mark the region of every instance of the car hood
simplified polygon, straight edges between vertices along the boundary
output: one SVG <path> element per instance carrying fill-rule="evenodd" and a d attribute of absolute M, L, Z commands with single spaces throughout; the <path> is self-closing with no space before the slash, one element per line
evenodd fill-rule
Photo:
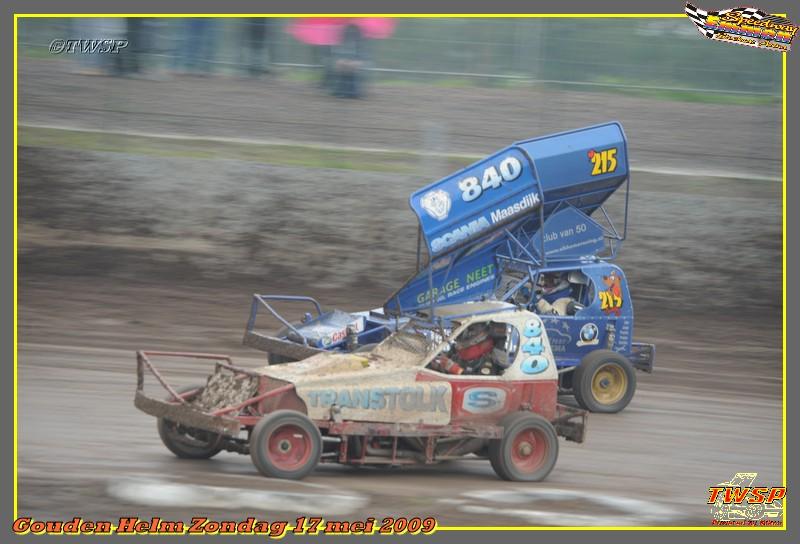
<path fill-rule="evenodd" d="M 306 404 L 308 415 L 313 419 L 330 419 L 335 412 L 344 420 L 397 423 L 447 424 L 450 420 L 452 389 L 447 381 L 416 380 L 426 354 L 385 343 L 379 346 L 371 353 L 359 354 L 321 353 L 299 362 L 267 366 L 258 370 L 262 375 L 294 384 L 298 395 Z"/>

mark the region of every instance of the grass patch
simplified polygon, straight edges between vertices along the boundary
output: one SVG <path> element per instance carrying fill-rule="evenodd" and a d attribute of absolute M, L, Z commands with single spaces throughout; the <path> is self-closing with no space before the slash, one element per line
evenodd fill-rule
<path fill-rule="evenodd" d="M 369 151 L 321 148 L 309 145 L 228 142 L 213 140 L 150 137 L 102 132 L 19 126 L 19 145 L 23 146 L 126 153 L 145 156 L 180 157 L 203 159 L 228 159 L 276 165 L 398 173 L 414 173 L 419 171 L 419 165 L 424 158 L 420 154 L 404 151 Z M 447 155 L 445 159 L 449 167 L 456 169 L 475 161 L 471 156 Z"/>
<path fill-rule="evenodd" d="M 687 102 L 736 105 L 773 105 L 780 102 L 780 98 L 767 95 L 715 93 L 694 91 L 671 90 L 629 89 L 619 89 L 616 92 L 630 96 L 634 96 L 662 100 Z"/>
<path fill-rule="evenodd" d="M 780 102 L 780 97 L 762 94 L 730 93 L 715 92 L 696 90 L 680 90 L 665 88 L 658 88 L 658 82 L 639 82 L 634 84 L 649 85 L 653 87 L 647 89 L 624 87 L 627 81 L 606 76 L 597 79 L 597 84 L 608 85 L 620 85 L 612 87 L 588 85 L 582 88 L 584 90 L 667 101 L 719 104 L 742 105 L 773 105 Z M 564 85 L 566 86 L 555 85 L 555 87 L 575 90 L 574 86 Z"/>

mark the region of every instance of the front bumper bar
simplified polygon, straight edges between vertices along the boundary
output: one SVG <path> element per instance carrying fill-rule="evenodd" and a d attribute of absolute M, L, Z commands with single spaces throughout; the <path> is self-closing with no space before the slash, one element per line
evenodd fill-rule
<path fill-rule="evenodd" d="M 563 436 L 566 440 L 578 443 L 584 442 L 586 435 L 588 415 L 587 411 L 560 404 L 557 404 L 557 417 L 552 423 L 555 428 L 558 435 Z"/>
<path fill-rule="evenodd" d="M 648 373 L 652 373 L 655 359 L 655 347 L 653 344 L 637 343 L 632 343 L 631 347 L 631 351 L 629 359 L 632 365 L 638 370 Z"/>
<path fill-rule="evenodd" d="M 214 416 L 200 411 L 187 404 L 177 404 L 149 397 L 141 391 L 137 391 L 134 400 L 135 407 L 145 413 L 158 418 L 164 418 L 184 426 L 200 429 L 222 435 L 233 436 L 238 435 L 241 427 L 240 422 L 236 419 L 220 416 Z"/>
<path fill-rule="evenodd" d="M 134 406 L 143 412 L 158 418 L 164 418 L 179 424 L 229 436 L 237 436 L 242 426 L 241 419 L 230 416 L 237 414 L 239 408 L 259 401 L 280 391 L 280 389 L 253 396 L 252 388 L 242 390 L 242 397 L 236 405 L 207 412 L 187 400 L 189 393 L 180 394 L 169 384 L 150 360 L 150 356 L 207 360 L 215 362 L 215 372 L 209 379 L 215 376 L 224 369 L 251 380 L 260 378 L 260 375 L 250 370 L 234 366 L 230 357 L 224 355 L 201 353 L 178 352 L 137 351 L 137 386 L 134 401 Z M 147 395 L 144 390 L 145 371 L 153 375 L 169 394 L 169 399 L 157 399 Z"/>
<path fill-rule="evenodd" d="M 243 345 L 265 352 L 290 358 L 294 360 L 301 360 L 326 351 L 320 349 L 293 342 L 288 340 L 278 338 L 262 334 L 248 329 L 244 334 L 243 341 Z"/>

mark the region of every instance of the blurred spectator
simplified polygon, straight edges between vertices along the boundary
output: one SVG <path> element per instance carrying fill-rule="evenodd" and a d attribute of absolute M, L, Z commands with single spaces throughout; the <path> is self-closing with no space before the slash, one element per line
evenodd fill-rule
<path fill-rule="evenodd" d="M 131 17 L 126 19 L 126 31 L 128 42 L 128 46 L 122 53 L 117 56 L 117 70 L 120 75 L 130 75 L 139 74 L 143 69 L 143 56 L 147 51 L 147 44 L 149 36 L 146 36 L 144 18 Z"/>
<path fill-rule="evenodd" d="M 265 48 L 268 55 L 267 63 L 271 64 L 275 59 L 275 36 L 274 31 L 275 23 L 272 19 L 264 18 L 250 18 L 241 20 L 244 27 L 242 34 L 243 43 L 240 52 L 239 62 L 245 72 L 252 77 L 257 77 L 271 72 L 269 65 L 265 66 L 264 53 Z"/>
<path fill-rule="evenodd" d="M 217 19 L 211 18 L 189 18 L 184 21 L 183 35 L 179 45 L 178 55 L 176 55 L 176 70 L 181 73 L 202 74 L 206 75 L 212 73 L 215 56 L 216 29 Z"/>
<path fill-rule="evenodd" d="M 321 66 L 322 73 L 319 84 L 322 89 L 329 89 L 333 88 L 334 76 L 333 62 L 332 47 L 328 45 L 312 45 L 311 53 L 313 65 L 314 64 Z"/>
<path fill-rule="evenodd" d="M 128 45 L 118 56 L 116 66 L 120 75 L 132 77 L 145 77 L 151 79 L 158 79 L 164 76 L 167 49 L 165 44 L 166 36 L 167 20 L 162 18 L 130 17 L 126 22 Z"/>
<path fill-rule="evenodd" d="M 332 47 L 332 64 L 333 68 L 331 92 L 334 96 L 346 98 L 359 98 L 363 96 L 363 69 L 366 62 L 366 53 L 365 40 L 359 27 L 351 24 L 344 29 L 341 43 Z"/>
<path fill-rule="evenodd" d="M 126 35 L 125 18 L 75 18 L 70 20 L 72 24 L 72 38 L 82 40 L 124 39 Z M 117 71 L 116 63 L 117 59 L 115 55 L 92 53 L 82 53 L 74 56 L 79 64 L 76 72 L 87 75 L 109 75 Z"/>
<path fill-rule="evenodd" d="M 364 69 L 367 63 L 366 44 L 367 39 L 385 39 L 393 34 L 396 22 L 390 18 L 308 18 L 295 20 L 288 28 L 288 32 L 299 41 L 315 46 L 314 55 L 323 68 L 322 86 L 336 96 L 354 98 L 363 97 L 363 87 Z"/>

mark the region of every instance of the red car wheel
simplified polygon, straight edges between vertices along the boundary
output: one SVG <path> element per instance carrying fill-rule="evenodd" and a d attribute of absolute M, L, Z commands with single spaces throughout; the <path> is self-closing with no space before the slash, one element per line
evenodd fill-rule
<path fill-rule="evenodd" d="M 539 481 L 544 479 L 554 467 L 558 456 L 558 441 L 556 432 L 551 423 L 539 415 L 529 412 L 515 412 L 505 417 L 501 422 L 504 432 L 503 437 L 490 443 L 489 456 L 493 469 L 503 479 L 515 481 Z"/>
<path fill-rule="evenodd" d="M 259 471 L 266 476 L 287 479 L 301 479 L 310 473 L 316 466 L 320 460 L 322 441 L 321 435 L 315 424 L 304 414 L 291 410 L 279 410 L 264 416 L 252 431 L 250 439 L 250 453 L 254 464 Z"/>

